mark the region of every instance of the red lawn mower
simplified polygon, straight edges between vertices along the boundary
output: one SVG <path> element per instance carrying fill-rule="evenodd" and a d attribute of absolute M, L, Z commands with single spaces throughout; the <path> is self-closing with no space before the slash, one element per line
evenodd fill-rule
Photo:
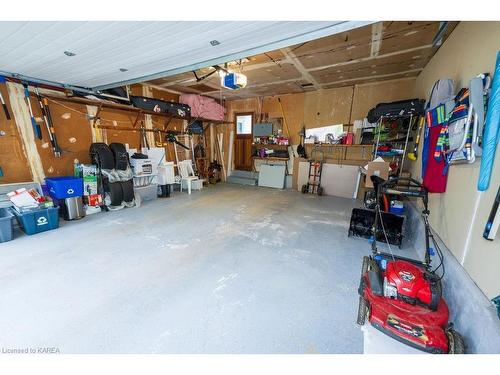
<path fill-rule="evenodd" d="M 380 226 L 385 235 L 380 202 L 382 195 L 387 194 L 423 199 L 424 208 L 422 212 L 425 228 L 426 253 L 423 262 L 394 255 L 388 242 L 390 253 L 378 252 L 376 241 L 372 238 L 372 255 L 363 257 L 360 285 L 358 291 L 360 295 L 357 322 L 360 326 L 367 320 L 377 329 L 395 339 L 415 348 L 431 353 L 439 353 L 462 354 L 466 352 L 462 336 L 453 329 L 453 325 L 449 321 L 449 309 L 442 295 L 441 279 L 444 275 L 443 255 L 434 238 L 428 223 L 428 192 L 417 180 L 409 178 L 395 178 L 385 181 L 376 176 L 372 176 L 378 199 L 375 209 L 375 218 L 373 232 Z M 429 246 L 432 241 L 440 263 L 435 269 L 431 270 L 431 256 L 435 251 Z M 441 268 L 441 276 L 435 272 Z"/>

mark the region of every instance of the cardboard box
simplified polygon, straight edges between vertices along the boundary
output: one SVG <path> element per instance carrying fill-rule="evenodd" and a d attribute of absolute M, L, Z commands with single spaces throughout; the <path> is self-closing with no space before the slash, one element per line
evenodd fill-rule
<path fill-rule="evenodd" d="M 83 179 L 84 196 L 90 196 L 98 194 L 98 185 L 97 166 L 90 164 L 79 164 L 75 166 L 74 173 L 75 177 L 79 177 Z"/>
<path fill-rule="evenodd" d="M 368 163 L 367 173 L 366 176 L 365 187 L 369 188 L 373 188 L 373 186 L 370 176 L 375 175 L 385 180 L 387 180 L 389 175 L 390 166 L 390 162 L 375 161 L 371 161 L 373 162 Z"/>

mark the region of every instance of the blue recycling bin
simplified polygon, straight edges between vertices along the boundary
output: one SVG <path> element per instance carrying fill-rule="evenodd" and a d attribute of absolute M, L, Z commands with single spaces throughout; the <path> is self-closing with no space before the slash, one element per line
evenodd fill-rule
<path fill-rule="evenodd" d="M 47 187 L 50 196 L 55 200 L 70 198 L 74 197 L 83 196 L 83 179 L 81 178 L 70 176 L 63 176 L 61 177 L 56 177 L 46 178 L 45 180 Z"/>

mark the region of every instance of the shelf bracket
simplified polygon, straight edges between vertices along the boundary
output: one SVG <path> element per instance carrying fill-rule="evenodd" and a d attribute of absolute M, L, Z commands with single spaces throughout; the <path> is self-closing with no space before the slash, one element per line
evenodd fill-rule
<path fill-rule="evenodd" d="M 136 117 L 134 122 L 133 123 L 132 127 L 135 128 L 137 124 L 139 119 L 143 112 L 141 111 L 143 110 L 139 110 Z"/>
<path fill-rule="evenodd" d="M 164 127 L 163 125 L 163 130 L 165 131 L 167 130 L 170 123 L 173 118 L 172 116 L 168 118 L 165 122 Z"/>

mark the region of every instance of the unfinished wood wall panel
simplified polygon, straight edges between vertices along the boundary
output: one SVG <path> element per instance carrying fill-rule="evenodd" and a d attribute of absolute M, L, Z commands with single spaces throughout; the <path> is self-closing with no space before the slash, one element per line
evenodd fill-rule
<path fill-rule="evenodd" d="M 34 115 L 41 127 L 43 140 L 33 139 L 34 151 L 40 159 L 40 173 L 47 177 L 69 175 L 73 175 L 73 167 L 75 160 L 84 163 L 90 163 L 89 148 L 92 142 L 93 121 L 89 117 L 86 105 L 65 102 L 54 99 L 49 100 L 49 105 L 58 142 L 62 150 L 62 155 L 58 159 L 54 155 L 36 96 L 32 94 L 31 101 Z M 0 109 L 0 130 L 5 131 L 5 136 L 0 136 L 0 164 L 4 173 L 4 177 L 0 177 L 0 183 L 20 182 L 33 180 L 30 164 L 24 149 L 24 144 L 11 111 L 12 120 L 8 121 Z M 137 131 L 128 131 L 109 129 L 95 129 L 102 137 L 102 141 L 109 143 L 117 142 L 127 144 L 132 148 L 140 148 L 140 134 L 139 129 L 143 122 L 141 117 L 136 126 Z M 110 109 L 103 109 L 99 115 L 99 124 L 104 126 L 131 127 L 136 118 L 136 114 Z M 162 90 L 151 88 L 147 92 L 149 96 L 168 101 L 178 101 L 179 95 Z M 152 116 L 152 128 L 164 129 L 167 124 L 168 120 L 163 117 Z M 184 127 L 183 120 L 176 119 L 168 123 L 168 129 L 181 131 Z M 168 161 L 174 161 L 175 157 L 172 144 L 163 142 L 165 148 Z M 143 95 L 143 85 L 131 85 L 130 90 L 131 95 Z M 5 85 L 0 85 L 0 89 L 10 110 L 10 101 Z M 161 142 L 157 134 L 155 139 L 150 132 L 150 147 L 156 147 L 156 141 Z M 228 148 L 229 132 L 223 141 Z M 226 159 L 229 151 L 225 150 Z M 221 127 L 221 132 L 227 131 Z M 96 111 L 97 107 L 90 107 Z M 32 131 L 30 126 L 28 131 Z"/>
<path fill-rule="evenodd" d="M 10 113 L 11 120 L 7 119 L 2 109 L 0 109 L 0 131 L 5 132 L 5 135 L 0 135 L 0 166 L 3 171 L 3 175 L 0 179 L 0 184 L 18 182 L 32 181 L 32 177 L 26 155 L 21 138 L 14 119 L 14 115 L 11 107 L 8 93 L 5 84 L 0 84 L 0 90 Z"/>
<path fill-rule="evenodd" d="M 62 150 L 61 157 L 55 158 L 51 145 L 46 127 L 43 121 L 39 123 L 41 127 L 43 136 L 43 140 L 35 139 L 38 152 L 40 156 L 46 177 L 60 176 L 65 175 L 73 175 L 73 164 L 75 159 L 83 163 L 89 163 L 89 147 L 92 139 L 92 135 L 88 120 L 85 115 L 87 112 L 85 106 L 71 103 L 64 103 L 63 107 L 60 102 L 49 101 L 49 106 L 58 143 Z M 34 116 L 41 119 L 41 111 L 35 96 L 31 100 Z"/>
<path fill-rule="evenodd" d="M 307 128 L 314 128 L 328 125 L 341 124 L 348 124 L 351 107 L 353 88 L 350 86 L 346 87 L 338 88 L 327 90 L 323 90 L 306 93 L 305 98 L 304 121 Z"/>
<path fill-rule="evenodd" d="M 263 99 L 263 112 L 272 118 L 281 118 L 285 117 L 287 124 L 289 128 L 290 134 L 287 134 L 287 130 L 284 126 L 283 130 L 284 134 L 290 137 L 292 144 L 298 144 L 300 140 L 299 133 L 304 123 L 305 93 L 296 93 L 298 94 L 283 95 L 279 96 L 284 111 L 282 112 L 279 104 L 278 97 L 268 97 Z"/>
<path fill-rule="evenodd" d="M 282 117 L 278 99 L 280 97 L 290 130 L 292 144 L 298 144 L 300 140 L 299 133 L 304 124 L 307 129 L 336 124 L 352 124 L 353 120 L 366 118 L 368 110 L 380 102 L 386 102 L 407 99 L 412 97 L 415 85 L 415 79 L 404 79 L 363 85 L 349 86 L 327 90 L 322 90 L 303 93 L 226 101 L 226 108 L 227 112 L 226 117 L 229 121 L 234 121 L 234 114 L 240 112 L 253 112 L 257 122 L 261 112 L 271 118 Z"/>
<path fill-rule="evenodd" d="M 365 118 L 369 110 L 379 103 L 384 102 L 388 102 L 414 98 L 414 93 L 416 80 L 413 78 L 406 79 L 355 86 L 353 107 L 351 119 L 352 121 Z"/>

